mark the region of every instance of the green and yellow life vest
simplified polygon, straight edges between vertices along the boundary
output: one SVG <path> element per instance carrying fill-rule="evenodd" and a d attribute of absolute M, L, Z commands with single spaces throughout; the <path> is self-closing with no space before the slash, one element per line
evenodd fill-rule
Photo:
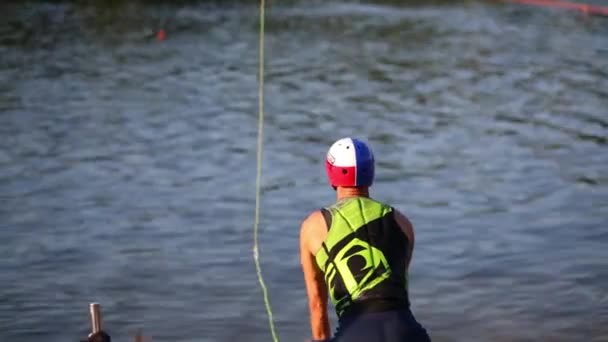
<path fill-rule="evenodd" d="M 315 257 L 317 264 L 323 272 L 328 286 L 331 299 L 339 318 L 354 307 L 372 306 L 376 303 L 386 303 L 390 305 L 410 306 L 407 290 L 407 273 L 406 266 L 409 240 L 395 220 L 392 207 L 366 197 L 354 197 L 342 200 L 327 208 L 322 209 L 328 228 L 327 236 Z"/>

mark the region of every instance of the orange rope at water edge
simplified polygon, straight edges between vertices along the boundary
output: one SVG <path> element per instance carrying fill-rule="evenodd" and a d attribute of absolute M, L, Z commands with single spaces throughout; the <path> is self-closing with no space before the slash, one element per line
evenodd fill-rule
<path fill-rule="evenodd" d="M 585 14 L 592 15 L 604 16 L 608 16 L 608 7 L 604 6 L 586 4 L 560 0 L 501 0 L 505 2 L 515 3 L 545 7 L 556 8 L 560 8 L 579 11 Z"/>

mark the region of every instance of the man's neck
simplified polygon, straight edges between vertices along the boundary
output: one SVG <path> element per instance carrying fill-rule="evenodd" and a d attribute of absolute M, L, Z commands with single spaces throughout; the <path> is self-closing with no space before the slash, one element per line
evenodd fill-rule
<path fill-rule="evenodd" d="M 336 197 L 337 201 L 339 201 L 346 198 L 359 197 L 369 197 L 369 191 L 368 187 L 338 187 L 336 190 Z"/>

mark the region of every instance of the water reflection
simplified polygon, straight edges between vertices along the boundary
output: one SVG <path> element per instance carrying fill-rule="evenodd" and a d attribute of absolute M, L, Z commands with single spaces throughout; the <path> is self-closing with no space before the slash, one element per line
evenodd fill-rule
<path fill-rule="evenodd" d="M 438 341 L 601 340 L 607 333 L 605 250 L 608 201 L 606 140 L 608 96 L 606 27 L 600 19 L 521 6 L 479 2 L 378 1 L 369 3 L 269 1 L 267 24 L 266 107 L 263 196 L 262 260 L 281 337 L 290 340 L 308 338 L 305 297 L 297 253 L 298 224 L 307 212 L 334 200 L 323 175 L 322 159 L 327 147 L 337 136 L 354 134 L 370 140 L 378 157 L 378 180 L 373 193 L 409 213 L 418 233 L 411 283 L 414 310 Z M 62 2 L 5 2 L 0 7 L 0 239 L 6 243 L 0 251 L 3 288 L 0 295 L 0 340 L 33 341 L 43 334 L 58 342 L 86 335 L 86 304 L 99 300 L 107 313 L 105 320 L 118 340 L 141 328 L 156 341 L 225 341 L 246 336 L 252 341 L 269 340 L 269 333 L 251 256 L 257 108 L 257 8 L 255 2 L 115 2 L 93 4 Z M 168 32 L 165 41 L 155 38 L 160 27 Z"/>

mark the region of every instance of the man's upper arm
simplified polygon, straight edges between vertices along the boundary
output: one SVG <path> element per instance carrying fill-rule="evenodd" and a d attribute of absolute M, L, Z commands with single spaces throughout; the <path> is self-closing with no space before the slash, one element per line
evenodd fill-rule
<path fill-rule="evenodd" d="M 314 234 L 318 219 L 317 215 L 321 213 L 314 213 L 302 223 L 300 234 L 300 255 L 301 263 L 304 275 L 310 313 L 312 334 L 314 339 L 322 339 L 330 337 L 330 330 L 327 310 L 328 296 L 328 292 L 323 273 L 316 263 L 314 255 L 311 251 L 311 234 Z"/>
<path fill-rule="evenodd" d="M 309 297 L 310 305 L 315 306 L 320 304 L 324 307 L 326 305 L 327 297 L 326 287 L 323 273 L 319 268 L 310 247 L 310 234 L 314 233 L 314 223 L 319 218 L 315 216 L 321 213 L 312 213 L 302 224 L 300 232 L 300 259 L 305 279 L 307 292 Z M 320 303 L 315 302 L 320 301 Z"/>
<path fill-rule="evenodd" d="M 409 241 L 408 248 L 408 257 L 406 265 L 409 267 L 410 262 L 412 258 L 414 249 L 415 241 L 415 235 L 413 226 L 409 219 L 399 211 L 395 210 L 394 214 L 397 222 Z"/>

